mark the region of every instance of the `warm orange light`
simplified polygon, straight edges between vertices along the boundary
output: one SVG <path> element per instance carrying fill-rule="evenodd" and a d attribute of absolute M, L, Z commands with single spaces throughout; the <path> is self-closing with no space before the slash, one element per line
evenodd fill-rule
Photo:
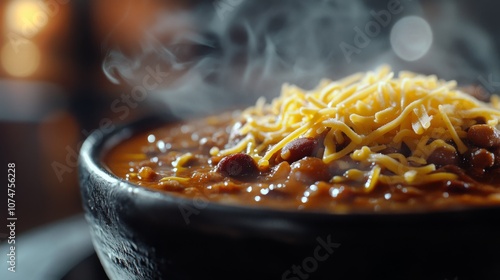
<path fill-rule="evenodd" d="M 25 37 L 31 37 L 40 31 L 48 22 L 49 16 L 46 12 L 46 5 L 44 1 L 36 0 L 12 0 L 8 5 L 5 12 L 6 26 L 9 30 Z"/>
<path fill-rule="evenodd" d="M 32 75 L 38 68 L 40 64 L 40 51 L 38 47 L 34 44 L 26 40 L 24 43 L 18 46 L 15 46 L 9 43 L 5 44 L 2 49 L 0 55 L 1 59 L 1 63 L 6 72 L 11 75 L 17 77 L 26 77 Z"/>

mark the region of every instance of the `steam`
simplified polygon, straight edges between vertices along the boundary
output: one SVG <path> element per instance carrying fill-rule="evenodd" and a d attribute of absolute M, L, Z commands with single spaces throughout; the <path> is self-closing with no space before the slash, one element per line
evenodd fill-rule
<path fill-rule="evenodd" d="M 307 88 L 312 88 L 323 78 L 335 79 L 354 72 L 370 70 L 383 63 L 390 63 L 395 70 L 413 70 L 440 76 L 447 79 L 457 79 L 466 83 L 477 82 L 478 72 L 487 74 L 499 72 L 494 61 L 498 61 L 492 43 L 487 34 L 466 19 L 452 1 L 433 2 L 424 7 L 410 1 L 401 1 L 402 13 L 392 15 L 388 26 L 381 26 L 379 34 L 369 37 L 369 44 L 347 60 L 345 54 L 339 47 L 343 42 L 353 46 L 356 26 L 361 30 L 371 21 L 375 21 L 372 14 L 385 9 L 388 5 L 368 6 L 362 1 L 319 0 L 259 1 L 239 1 L 219 0 L 215 2 L 205 1 L 182 12 L 170 13 L 166 11 L 164 16 L 145 32 L 138 51 L 127 53 L 117 47 L 110 50 L 103 66 L 106 75 L 115 83 L 126 82 L 132 85 L 140 84 L 147 64 L 154 69 L 158 64 L 160 69 L 168 74 L 160 89 L 151 98 L 165 103 L 178 115 L 211 113 L 230 107 L 239 107 L 251 104 L 260 96 L 271 98 L 278 96 L 282 83 L 292 83 Z M 389 36 L 392 27 L 402 18 L 410 15 L 424 19 L 432 29 L 434 39 L 428 51 L 415 61 L 409 62 L 397 56 L 391 47 Z"/>

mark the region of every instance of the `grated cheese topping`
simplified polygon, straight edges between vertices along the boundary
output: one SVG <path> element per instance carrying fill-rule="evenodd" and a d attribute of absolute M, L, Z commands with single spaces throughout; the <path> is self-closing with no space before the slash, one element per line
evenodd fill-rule
<path fill-rule="evenodd" d="M 288 143 L 300 137 L 315 137 L 325 132 L 323 161 L 327 164 L 349 155 L 353 160 L 368 164 L 371 169 L 367 170 L 350 169 L 342 176 L 334 176 L 330 182 L 341 182 L 349 180 L 364 180 L 365 189 L 370 192 L 378 182 L 390 184 L 406 184 L 413 185 L 455 179 L 455 174 L 444 172 L 437 172 L 435 165 L 427 163 L 427 157 L 439 146 L 462 154 L 468 150 L 463 140 L 468 128 L 476 123 L 477 118 L 481 118 L 490 126 L 498 125 L 500 117 L 499 103 L 498 99 L 493 99 L 491 104 L 482 102 L 457 89 L 455 81 L 444 81 L 433 75 L 428 76 L 406 71 L 400 72 L 396 78 L 389 66 L 383 66 L 372 72 L 358 73 L 337 81 L 323 80 L 315 89 L 308 91 L 293 85 L 283 84 L 280 96 L 267 104 L 263 98 L 258 100 L 256 105 L 242 112 L 243 125 L 239 124 L 233 128 L 242 137 L 235 145 L 222 150 L 212 149 L 210 154 L 221 156 L 240 152 L 247 153 L 255 159 L 261 169 L 268 168 L 271 157 Z M 407 157 L 400 153 L 383 154 L 379 152 L 389 147 L 399 150 L 403 143 L 410 148 L 411 155 Z"/>

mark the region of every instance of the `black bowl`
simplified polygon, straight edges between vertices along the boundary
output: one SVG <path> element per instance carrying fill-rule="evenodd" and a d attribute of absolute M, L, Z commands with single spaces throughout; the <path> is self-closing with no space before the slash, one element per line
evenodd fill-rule
<path fill-rule="evenodd" d="M 103 165 L 101 158 L 110 148 L 140 131 L 163 123 L 164 119 L 148 119 L 112 131 L 104 135 L 95 133 L 86 140 L 81 150 L 79 169 L 83 203 L 96 251 L 110 279 L 348 279 L 500 279 L 500 208 L 477 208 L 424 213 L 379 214 L 375 213 L 357 214 L 334 214 L 299 211 L 284 211 L 266 208 L 229 206 L 208 202 L 202 199 L 189 199 L 137 186 L 112 174 Z"/>

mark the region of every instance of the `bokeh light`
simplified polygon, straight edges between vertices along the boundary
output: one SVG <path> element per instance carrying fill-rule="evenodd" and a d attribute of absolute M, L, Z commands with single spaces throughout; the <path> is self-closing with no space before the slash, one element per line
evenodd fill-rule
<path fill-rule="evenodd" d="M 2 49 L 0 55 L 1 59 L 1 63 L 5 71 L 9 74 L 15 77 L 26 77 L 31 75 L 39 68 L 40 64 L 41 56 L 39 48 L 35 44 L 31 42 L 26 40 L 21 45 L 16 45 L 9 43 L 5 44 Z"/>
<path fill-rule="evenodd" d="M 392 48 L 396 55 L 402 59 L 408 61 L 414 61 L 423 57 L 429 50 L 433 41 L 433 33 L 431 28 L 427 21 L 420 17 L 416 16 L 408 16 L 399 20 L 393 27 L 390 34 L 390 40 Z"/>
<path fill-rule="evenodd" d="M 6 26 L 8 30 L 24 37 L 31 37 L 40 31 L 48 22 L 48 14 L 45 12 L 46 8 L 44 1 L 30 0 L 17 0 L 15 1 L 11 1 L 6 8 L 5 14 Z"/>

